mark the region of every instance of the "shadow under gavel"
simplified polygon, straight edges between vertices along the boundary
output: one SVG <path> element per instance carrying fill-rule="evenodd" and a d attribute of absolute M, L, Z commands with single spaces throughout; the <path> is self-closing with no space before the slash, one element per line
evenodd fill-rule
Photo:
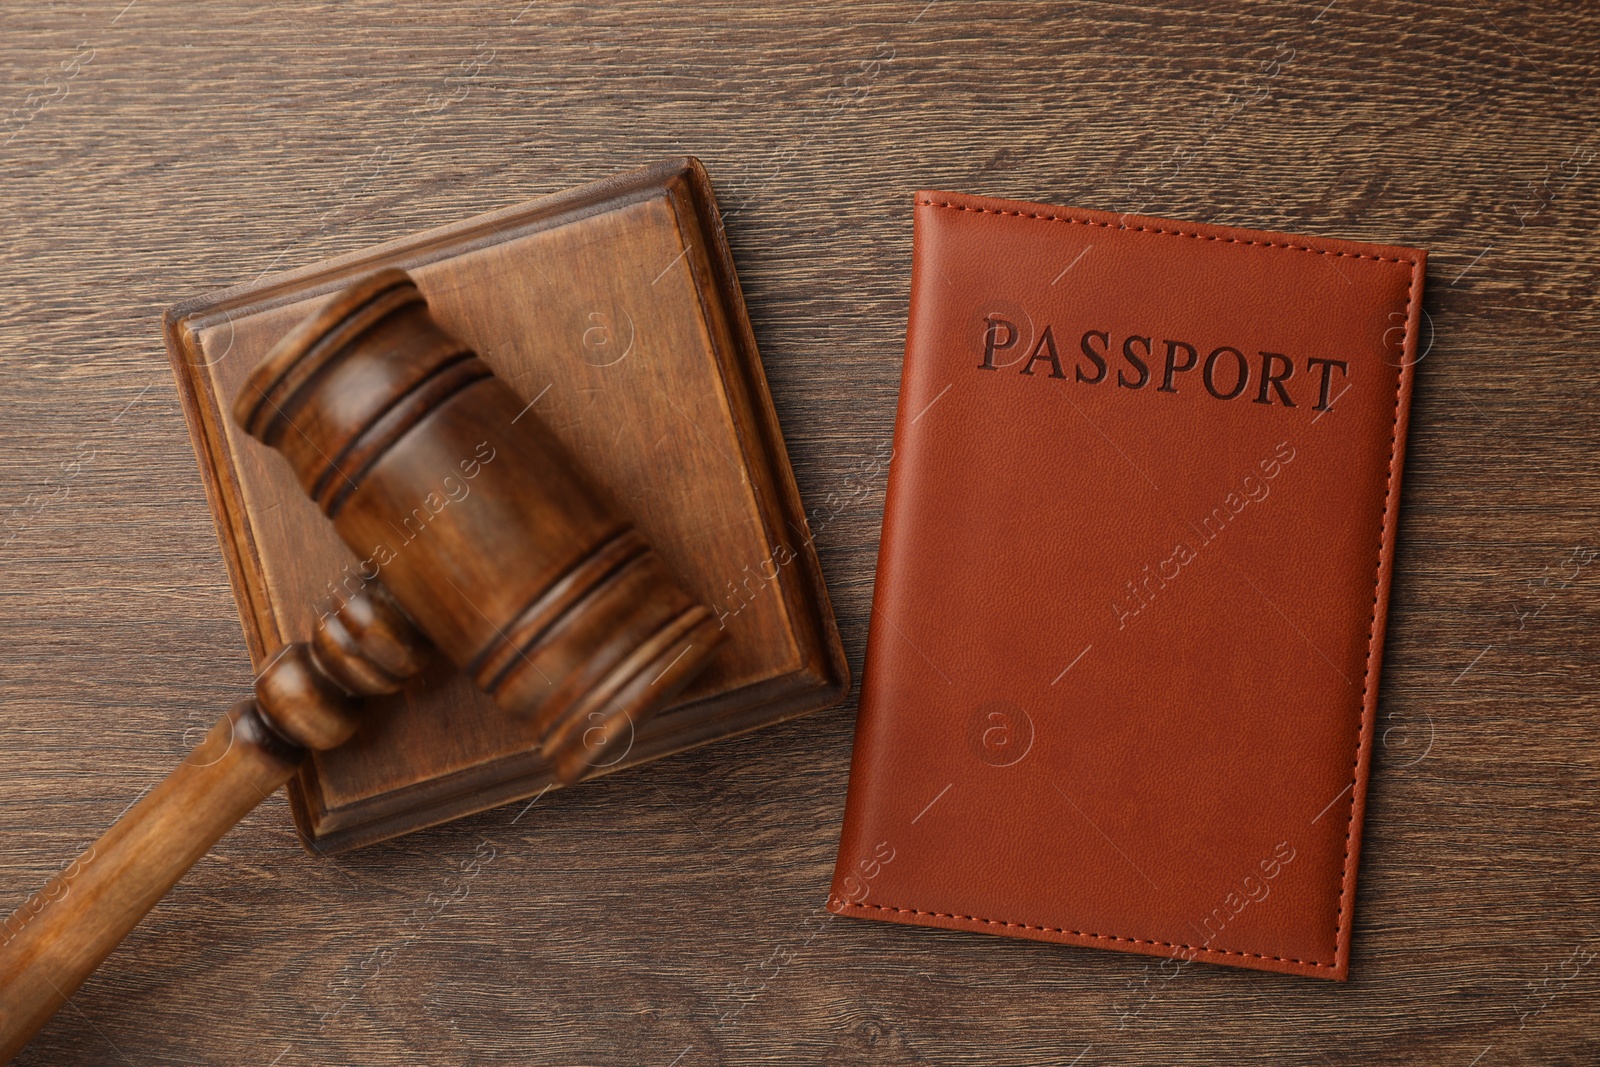
<path fill-rule="evenodd" d="M 234 824 L 292 776 L 310 751 L 338 747 L 360 728 L 362 697 L 396 691 L 421 668 L 430 642 L 508 712 L 528 717 L 542 754 L 561 781 L 577 781 L 702 669 L 723 635 L 711 613 L 677 586 L 656 554 L 586 479 L 541 421 L 470 349 L 436 325 L 420 292 L 406 273 L 389 269 L 339 293 L 282 339 L 250 376 L 234 403 L 234 417 L 248 432 L 281 453 L 361 563 L 365 588 L 318 619 L 312 642 L 284 646 L 255 679 L 255 695 L 230 709 L 178 768 L 127 811 L 103 836 L 0 925 L 0 1063 L 10 1060 L 186 871 Z"/>

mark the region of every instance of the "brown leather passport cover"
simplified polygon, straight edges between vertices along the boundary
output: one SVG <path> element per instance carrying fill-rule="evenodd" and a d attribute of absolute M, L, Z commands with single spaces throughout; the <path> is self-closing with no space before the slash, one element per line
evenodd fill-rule
<path fill-rule="evenodd" d="M 1420 251 L 931 192 L 918 194 L 908 336 L 848 803 L 830 907 L 844 914 L 1339 979 L 1345 979 L 1425 260 Z"/>

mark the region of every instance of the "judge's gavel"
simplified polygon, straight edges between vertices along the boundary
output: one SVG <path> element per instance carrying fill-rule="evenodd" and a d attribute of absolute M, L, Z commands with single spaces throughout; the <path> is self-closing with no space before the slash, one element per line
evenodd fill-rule
<path fill-rule="evenodd" d="M 234 417 L 249 433 L 280 452 L 359 560 L 364 587 L 320 616 L 311 642 L 284 646 L 256 677 L 255 696 L 230 708 L 184 762 L 0 926 L 0 1063 L 14 1056 L 160 898 L 229 828 L 293 775 L 309 751 L 338 747 L 360 727 L 362 697 L 395 691 L 421 667 L 429 641 L 508 712 L 528 717 L 543 756 L 561 781 L 576 781 L 645 720 L 704 666 L 723 634 L 710 612 L 677 587 L 657 555 L 579 471 L 549 430 L 470 349 L 436 325 L 420 292 L 405 272 L 388 269 L 342 291 L 282 339 L 248 378 L 233 407 Z"/>

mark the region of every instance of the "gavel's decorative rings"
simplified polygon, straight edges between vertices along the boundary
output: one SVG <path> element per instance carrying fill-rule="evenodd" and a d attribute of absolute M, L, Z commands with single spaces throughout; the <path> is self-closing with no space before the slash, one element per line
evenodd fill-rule
<path fill-rule="evenodd" d="M 505 710 L 532 717 L 543 755 L 564 782 L 617 761 L 616 747 L 701 669 L 723 636 L 711 613 L 678 588 L 655 553 L 586 478 L 538 416 L 471 350 L 436 324 L 421 293 L 406 272 L 386 269 L 344 290 L 285 336 L 251 374 L 234 402 L 233 415 L 248 432 L 281 453 L 362 564 L 362 578 L 381 582 L 421 631 Z"/>

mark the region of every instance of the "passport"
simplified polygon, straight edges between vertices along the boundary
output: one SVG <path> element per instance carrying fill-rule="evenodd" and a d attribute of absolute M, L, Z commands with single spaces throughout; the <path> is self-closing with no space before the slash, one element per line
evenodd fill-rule
<path fill-rule="evenodd" d="M 839 914 L 1343 980 L 1348 977 L 1352 924 L 1426 256 L 1419 250 L 924 191 L 916 195 L 912 287 L 902 378 L 848 797 L 829 909 Z"/>

